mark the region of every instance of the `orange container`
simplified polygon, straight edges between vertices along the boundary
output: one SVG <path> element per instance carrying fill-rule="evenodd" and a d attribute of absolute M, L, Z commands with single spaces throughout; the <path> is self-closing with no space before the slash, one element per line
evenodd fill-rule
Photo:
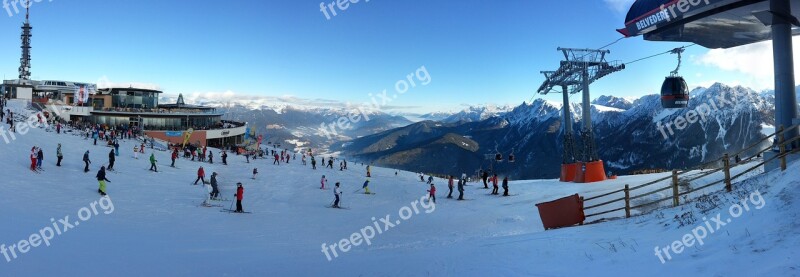
<path fill-rule="evenodd" d="M 536 204 L 545 230 L 556 228 L 572 226 L 581 223 L 586 219 L 583 210 L 583 204 L 578 194 L 574 194 L 574 195 L 547 202 Z"/>
<path fill-rule="evenodd" d="M 586 163 L 583 182 L 588 183 L 602 181 L 606 180 L 606 174 L 604 169 L 604 165 L 602 160 Z"/>
<path fill-rule="evenodd" d="M 574 180 L 576 172 L 579 166 L 578 163 L 573 163 L 571 164 L 562 164 L 561 167 L 561 174 L 560 181 L 563 182 L 571 182 Z"/>

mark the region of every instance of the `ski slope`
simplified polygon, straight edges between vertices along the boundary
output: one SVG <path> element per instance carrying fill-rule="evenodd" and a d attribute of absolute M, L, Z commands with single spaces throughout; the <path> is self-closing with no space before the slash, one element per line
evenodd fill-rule
<path fill-rule="evenodd" d="M 693 230 L 707 216 L 727 211 L 729 204 L 739 201 L 736 193 L 717 193 L 720 205 L 709 210 L 699 202 L 630 218 L 577 227 L 544 231 L 534 204 L 576 193 L 588 196 L 659 178 L 664 174 L 629 176 L 597 184 L 560 183 L 556 180 L 511 181 L 511 197 L 492 196 L 476 182 L 466 187 L 465 202 L 446 199 L 447 183 L 437 179 L 437 204 L 427 209 L 418 205 L 418 213 L 403 221 L 398 214 L 426 194 L 429 187 L 413 173 L 373 167 L 370 188 L 376 195 L 357 194 L 366 178 L 364 166 L 350 163 L 349 170 L 327 169 L 302 166 L 299 158 L 288 164 L 274 165 L 268 160 L 252 160 L 248 164 L 243 156 L 229 155 L 227 166 L 221 164 L 218 151 L 214 150 L 215 164 L 178 160 L 174 169 L 169 167 L 169 153 L 155 151 L 160 173 L 148 172 L 150 149 L 137 160 L 132 157 L 133 141 L 122 141 L 115 173 L 108 172 L 108 191 L 114 212 L 104 209 L 84 222 L 78 219 L 79 211 L 99 199 L 95 175 L 99 167 L 107 162 L 108 147 L 95 145 L 78 136 L 35 129 L 9 143 L 0 143 L 0 196 L 0 244 L 14 245 L 67 216 L 81 224 L 49 240 L 50 244 L 31 248 L 10 261 L 0 261 L 0 276 L 432 276 L 561 276 L 579 274 L 602 276 L 616 276 L 696 274 L 745 276 L 798 275 L 797 248 L 800 244 L 797 196 L 800 164 L 792 164 L 790 170 L 756 176 L 736 186 L 742 196 L 758 190 L 766 202 L 762 209 L 749 211 L 724 227 L 724 231 L 707 237 L 704 245 L 687 249 L 662 265 L 653 248 L 663 247 Z M 204 165 L 207 176 L 217 171 L 223 197 L 233 199 L 236 181 L 245 184 L 244 209 L 251 214 L 233 214 L 219 211 L 230 207 L 231 202 L 218 203 L 225 207 L 201 207 L 207 189 L 193 185 L 198 167 Z M 361 244 L 329 260 L 321 246 L 335 244 L 368 226 L 384 226 L 380 219 L 388 215 L 396 226 L 372 237 L 370 245 Z M 327 175 L 328 188 L 341 181 L 343 193 L 342 205 L 350 209 L 326 208 L 333 201 L 333 190 L 319 190 L 321 175 Z M 38 175 L 28 170 L 30 148 L 35 145 L 45 149 L 44 172 Z M 698 219 L 696 224 L 681 227 L 673 217 L 692 211 Z M 81 157 L 89 149 L 93 163 L 90 173 L 84 173 Z M 64 156 L 63 167 L 55 167 L 56 144 L 61 143 Z M 260 171 L 255 181 L 250 178 L 254 167 Z"/>

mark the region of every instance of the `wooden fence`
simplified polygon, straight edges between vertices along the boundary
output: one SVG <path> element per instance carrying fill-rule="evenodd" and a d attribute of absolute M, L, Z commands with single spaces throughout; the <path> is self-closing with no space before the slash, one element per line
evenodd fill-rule
<path fill-rule="evenodd" d="M 680 197 L 719 184 L 724 184 L 725 191 L 732 192 L 732 181 L 776 159 L 780 159 L 781 170 L 785 170 L 787 165 L 786 156 L 798 152 L 799 148 L 795 147 L 792 151 L 787 151 L 787 146 L 800 140 L 800 135 L 784 141 L 783 134 L 795 129 L 800 125 L 795 125 L 787 129 L 781 128 L 775 133 L 751 145 L 732 155 L 724 154 L 722 158 L 701 165 L 694 169 L 689 169 L 681 171 L 673 170 L 671 175 L 639 185 L 632 187 L 626 184 L 624 188 L 583 199 L 586 218 L 598 216 L 624 210 L 626 219 L 630 217 L 633 210 L 671 200 L 673 208 L 680 205 Z M 679 192 L 679 185 L 681 181 L 687 183 L 700 179 L 720 171 L 724 171 L 724 178 L 709 183 L 683 192 Z M 749 161 L 762 156 L 766 151 L 772 151 L 777 145 L 778 154 L 742 171 L 735 175 L 731 176 L 731 168 L 744 164 Z M 778 142 L 758 151 L 749 157 L 731 165 L 730 156 L 736 157 L 777 136 Z M 671 195 L 666 197 L 632 206 L 631 201 L 638 199 L 671 189 Z M 722 162 L 722 167 L 698 174 L 689 176 L 687 173 L 697 169 L 704 169 L 708 166 Z M 589 205 L 585 202 L 616 195 L 621 196 L 601 203 Z M 624 207 L 614 208 L 598 209 L 618 202 L 624 202 Z M 671 185 L 664 187 L 652 187 L 666 180 L 671 180 Z M 635 194 L 645 188 L 655 188 L 651 191 Z M 594 210 L 591 214 L 587 211 Z M 681 180 L 681 176 L 687 177 Z"/>

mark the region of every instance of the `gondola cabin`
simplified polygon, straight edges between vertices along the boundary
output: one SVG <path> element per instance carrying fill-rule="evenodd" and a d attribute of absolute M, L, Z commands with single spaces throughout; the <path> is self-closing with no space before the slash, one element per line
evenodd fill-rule
<path fill-rule="evenodd" d="M 665 78 L 661 88 L 661 99 L 662 107 L 667 109 L 676 108 L 687 108 L 689 101 L 690 94 L 689 96 L 688 86 L 683 77 L 677 76 L 670 76 Z"/>

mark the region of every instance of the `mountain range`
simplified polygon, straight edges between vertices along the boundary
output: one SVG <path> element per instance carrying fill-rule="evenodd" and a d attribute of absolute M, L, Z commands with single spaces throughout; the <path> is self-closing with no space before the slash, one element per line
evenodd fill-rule
<path fill-rule="evenodd" d="M 761 93 L 739 86 L 733 87 L 718 83 L 706 88 L 697 88 L 691 91 L 691 99 L 687 109 L 663 109 L 658 95 L 647 95 L 632 101 L 612 96 L 602 96 L 593 101 L 591 113 L 598 156 L 604 160 L 606 169 L 612 173 L 626 174 L 645 169 L 689 168 L 718 158 L 725 153 L 735 152 L 760 140 L 774 128 L 774 96 L 769 93 Z M 538 99 L 531 103 L 524 103 L 505 113 L 479 120 L 447 121 L 424 121 L 352 140 L 335 149 L 347 156 L 364 162 L 418 172 L 458 175 L 488 168 L 515 178 L 557 178 L 562 161 L 563 137 L 562 105 Z M 571 102 L 574 132 L 579 135 L 582 124 L 582 106 Z M 498 153 L 505 156 L 514 154 L 516 162 L 495 162 L 493 158 Z"/>

